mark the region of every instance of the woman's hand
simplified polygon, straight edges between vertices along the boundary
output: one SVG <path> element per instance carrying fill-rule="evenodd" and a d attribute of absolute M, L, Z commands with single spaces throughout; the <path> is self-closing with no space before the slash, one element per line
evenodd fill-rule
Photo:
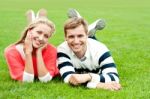
<path fill-rule="evenodd" d="M 36 53 L 37 61 L 37 67 L 38 73 L 38 77 L 42 77 L 46 75 L 48 72 L 48 71 L 44 62 L 42 55 L 42 50 L 47 47 L 47 43 L 37 49 Z"/>
<path fill-rule="evenodd" d="M 25 56 L 25 66 L 24 71 L 30 74 L 34 74 L 33 64 L 32 57 L 32 53 L 33 49 L 32 44 L 32 36 L 31 32 L 28 32 L 25 39 L 24 44 L 24 50 L 26 55 Z"/>
<path fill-rule="evenodd" d="M 47 43 L 37 49 L 37 52 L 42 52 L 43 49 L 47 47 Z"/>
<path fill-rule="evenodd" d="M 28 32 L 26 37 L 25 40 L 24 44 L 24 48 L 26 55 L 28 53 L 32 53 L 33 49 L 32 44 L 32 34 Z"/>

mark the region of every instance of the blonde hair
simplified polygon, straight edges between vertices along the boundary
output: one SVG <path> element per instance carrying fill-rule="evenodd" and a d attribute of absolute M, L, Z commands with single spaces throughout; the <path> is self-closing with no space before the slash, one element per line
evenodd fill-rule
<path fill-rule="evenodd" d="M 22 33 L 22 35 L 19 41 L 18 41 L 14 44 L 24 43 L 24 41 L 26 37 L 28 31 L 33 29 L 34 28 L 39 24 L 45 24 L 51 28 L 50 34 L 51 32 L 51 34 L 54 33 L 55 29 L 55 26 L 53 22 L 49 20 L 45 17 L 40 17 L 38 18 L 33 21 L 26 27 Z"/>
<path fill-rule="evenodd" d="M 64 32 L 66 37 L 67 31 L 69 29 L 73 29 L 81 25 L 83 25 L 85 32 L 86 33 L 88 33 L 88 24 L 83 18 L 73 17 L 75 18 L 71 18 L 66 21 L 64 25 Z"/>

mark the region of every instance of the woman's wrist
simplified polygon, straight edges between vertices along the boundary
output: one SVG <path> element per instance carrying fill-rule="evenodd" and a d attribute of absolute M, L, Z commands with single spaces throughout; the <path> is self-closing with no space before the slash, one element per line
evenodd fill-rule
<path fill-rule="evenodd" d="M 25 53 L 26 55 L 31 54 L 32 54 L 32 51 L 27 51 L 26 49 Z"/>
<path fill-rule="evenodd" d="M 23 49 L 26 55 L 27 54 L 31 54 L 32 52 L 32 50 L 25 48 L 23 48 Z"/>
<path fill-rule="evenodd" d="M 42 54 L 42 50 L 38 49 L 37 49 L 36 53 L 37 55 Z"/>

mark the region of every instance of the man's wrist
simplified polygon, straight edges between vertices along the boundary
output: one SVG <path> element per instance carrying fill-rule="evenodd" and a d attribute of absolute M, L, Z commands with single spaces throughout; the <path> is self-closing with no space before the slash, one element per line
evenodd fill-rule
<path fill-rule="evenodd" d="M 90 81 L 92 80 L 92 76 L 91 73 L 88 73 L 88 74 L 90 78 L 89 82 Z"/>

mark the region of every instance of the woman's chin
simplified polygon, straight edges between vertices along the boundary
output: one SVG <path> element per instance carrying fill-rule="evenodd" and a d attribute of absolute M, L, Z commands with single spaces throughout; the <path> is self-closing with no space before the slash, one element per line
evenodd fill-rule
<path fill-rule="evenodd" d="M 33 44 L 33 47 L 36 49 L 40 47 L 41 46 Z"/>

